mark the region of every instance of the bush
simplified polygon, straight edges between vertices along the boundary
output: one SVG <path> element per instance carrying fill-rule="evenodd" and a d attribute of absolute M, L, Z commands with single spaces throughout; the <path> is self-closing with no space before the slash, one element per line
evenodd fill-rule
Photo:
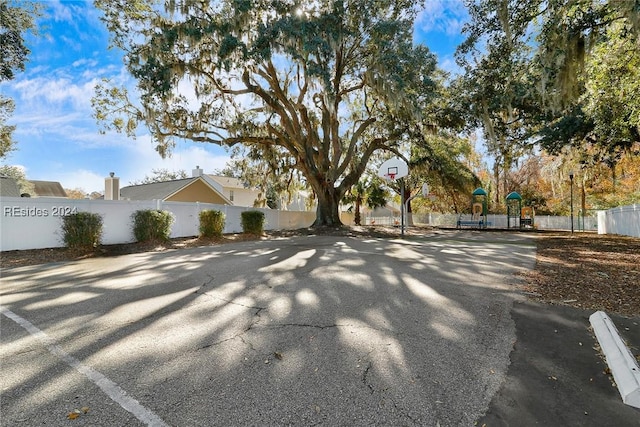
<path fill-rule="evenodd" d="M 258 235 L 263 233 L 265 221 L 265 216 L 263 212 L 259 211 L 245 211 L 241 213 L 241 223 L 244 233 L 253 234 Z"/>
<path fill-rule="evenodd" d="M 167 241 L 170 237 L 170 229 L 173 222 L 173 217 L 170 212 L 157 210 L 139 210 L 134 212 L 131 216 L 133 224 L 133 233 L 137 242 L 159 241 Z"/>
<path fill-rule="evenodd" d="M 223 212 L 216 210 L 202 210 L 199 215 L 199 231 L 201 237 L 221 237 L 223 233 L 225 225 L 225 216 Z"/>
<path fill-rule="evenodd" d="M 100 245 L 103 229 L 103 222 L 102 217 L 98 214 L 87 212 L 80 212 L 68 215 L 62 217 L 62 226 L 63 240 L 66 247 L 73 249 L 91 250 Z"/>

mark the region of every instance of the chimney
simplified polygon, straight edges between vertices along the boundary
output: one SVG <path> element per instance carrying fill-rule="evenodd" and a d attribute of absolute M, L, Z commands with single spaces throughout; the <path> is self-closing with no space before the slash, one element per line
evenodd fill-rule
<path fill-rule="evenodd" d="M 196 167 L 196 168 L 192 170 L 192 177 L 199 177 L 203 176 L 203 170 L 197 166 Z"/>
<path fill-rule="evenodd" d="M 109 177 L 105 178 L 105 189 L 104 200 L 120 200 L 119 187 L 119 177 L 115 177 L 115 173 L 110 171 Z"/>

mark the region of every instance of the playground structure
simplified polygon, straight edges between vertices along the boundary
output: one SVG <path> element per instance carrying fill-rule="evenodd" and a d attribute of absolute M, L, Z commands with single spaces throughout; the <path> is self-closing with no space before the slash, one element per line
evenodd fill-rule
<path fill-rule="evenodd" d="M 483 229 L 490 225 L 486 220 L 488 207 L 487 202 L 488 196 L 486 191 L 482 188 L 478 188 L 472 193 L 471 204 L 471 208 L 472 214 L 470 219 L 464 219 L 462 215 L 459 216 L 457 223 L 457 228 L 468 227 Z"/>
<path fill-rule="evenodd" d="M 467 216 L 459 215 L 456 226 L 459 228 L 468 227 L 480 229 L 485 229 L 492 224 L 488 220 L 488 194 L 483 188 L 478 188 L 472 193 L 471 202 L 471 216 Z M 507 216 L 507 229 L 516 228 L 521 229 L 534 227 L 534 212 L 532 207 L 528 206 L 522 206 L 522 198 L 520 194 L 514 191 L 508 194 L 506 198 Z"/>
<path fill-rule="evenodd" d="M 520 194 L 514 191 L 508 194 L 506 198 L 507 214 L 507 228 L 517 228 L 521 229 L 526 228 L 533 228 L 534 224 L 534 212 L 532 207 L 528 206 L 522 207 L 522 198 Z"/>

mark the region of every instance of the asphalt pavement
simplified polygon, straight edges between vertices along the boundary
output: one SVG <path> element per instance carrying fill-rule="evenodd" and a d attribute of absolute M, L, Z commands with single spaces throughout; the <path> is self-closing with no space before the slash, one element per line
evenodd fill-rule
<path fill-rule="evenodd" d="M 377 426 L 570 425 L 639 426 L 640 412 L 621 403 L 588 328 L 588 311 L 533 304 L 519 291 L 517 273 L 534 267 L 535 243 L 524 234 L 449 231 L 418 238 L 396 239 L 368 239 L 332 236 L 310 236 L 106 258 L 1 270 L 0 284 L 1 425 L 156 426 L 278 425 Z M 614 318 L 618 327 L 638 344 L 638 320 Z"/>
<path fill-rule="evenodd" d="M 542 304 L 529 301 L 515 303 L 511 314 L 516 324 L 516 340 L 505 382 L 492 400 L 488 413 L 476 424 L 495 427 L 510 426 L 640 426 L 640 410 L 624 404 L 599 348 L 599 344 L 590 328 L 589 316 L 594 312 L 566 306 Z M 635 356 L 640 355 L 640 319 L 610 315 L 621 336 Z"/>

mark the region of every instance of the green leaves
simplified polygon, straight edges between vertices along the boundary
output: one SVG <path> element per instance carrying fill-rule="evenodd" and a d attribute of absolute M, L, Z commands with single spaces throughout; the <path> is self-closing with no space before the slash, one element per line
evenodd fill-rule
<path fill-rule="evenodd" d="M 21 2 L 9 2 L 5 0 L 0 0 L 0 82 L 14 79 L 16 72 L 24 71 L 26 62 L 30 52 L 25 43 L 24 36 L 26 32 L 35 32 L 35 18 L 41 14 L 42 7 L 39 3 L 25 1 Z M 8 153 L 15 149 L 15 141 L 11 138 L 16 126 L 6 125 L 6 121 L 13 112 L 14 108 L 13 100 L 0 95 L 0 159 L 6 157 Z"/>
<path fill-rule="evenodd" d="M 101 126 L 100 133 L 113 130 L 124 133 L 128 136 L 135 137 L 138 124 L 143 114 L 139 109 L 130 102 L 126 89 L 113 86 L 111 82 L 107 79 L 103 79 L 102 82 L 95 86 L 95 93 L 91 100 L 93 112 L 93 116 Z"/>
<path fill-rule="evenodd" d="M 592 53 L 592 57 L 585 67 L 586 82 L 585 86 L 584 109 L 594 122 L 594 131 L 603 146 L 616 146 L 622 149 L 630 148 L 634 142 L 640 142 L 640 138 L 638 134 L 640 130 L 640 50 L 632 38 L 624 31 L 624 27 L 618 24 L 611 27 L 606 35 L 606 43 L 601 43 L 595 47 Z"/>
<path fill-rule="evenodd" d="M 612 169 L 623 153 L 640 144 L 640 117 L 639 32 L 640 12 L 635 1 L 552 0 L 548 1 L 480 0 L 470 4 L 471 23 L 465 28 L 469 37 L 457 51 L 457 59 L 467 72 L 454 86 L 470 107 L 470 124 L 480 124 L 484 129 L 488 150 L 495 158 L 494 177 L 497 182 L 501 174 L 506 188 L 513 165 L 535 145 L 553 154 L 580 153 L 577 160 L 590 167 L 600 163 Z"/>
<path fill-rule="evenodd" d="M 0 0 L 0 81 L 14 79 L 16 71 L 23 71 L 30 51 L 25 44 L 24 37 L 25 33 L 30 31 L 34 32 L 36 28 L 35 20 L 42 12 L 42 5 L 35 2 L 26 1 L 20 2 L 10 2 L 6 0 Z"/>

